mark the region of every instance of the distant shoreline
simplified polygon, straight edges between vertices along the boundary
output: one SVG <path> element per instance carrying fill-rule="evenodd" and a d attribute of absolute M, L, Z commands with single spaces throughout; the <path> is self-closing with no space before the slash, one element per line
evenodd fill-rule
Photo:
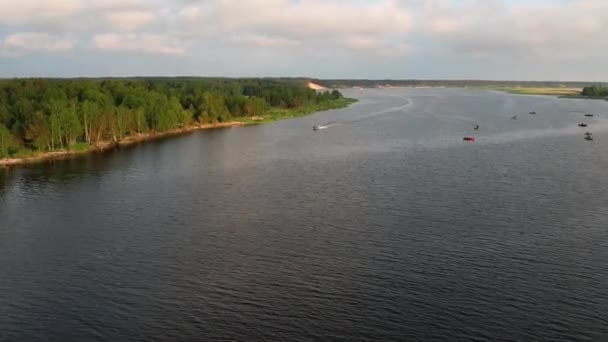
<path fill-rule="evenodd" d="M 486 86 L 475 86 L 453 85 L 430 85 L 426 86 L 408 85 L 376 85 L 364 87 L 356 86 L 348 87 L 352 89 L 426 89 L 447 88 L 460 89 L 493 90 L 518 95 L 554 96 L 559 98 L 572 99 L 601 100 L 608 101 L 608 97 L 592 96 L 586 96 L 581 94 L 582 88 L 555 87 L 508 87 Z"/>
<path fill-rule="evenodd" d="M 533 87 L 529 88 L 523 87 L 519 87 L 515 88 L 495 88 L 498 90 L 506 92 L 511 94 L 524 95 L 532 95 L 551 96 L 555 96 L 559 98 L 570 99 L 600 100 L 608 101 L 608 97 L 596 96 L 590 96 L 582 95 L 582 89 L 576 88 L 564 88 L 542 87 Z"/>

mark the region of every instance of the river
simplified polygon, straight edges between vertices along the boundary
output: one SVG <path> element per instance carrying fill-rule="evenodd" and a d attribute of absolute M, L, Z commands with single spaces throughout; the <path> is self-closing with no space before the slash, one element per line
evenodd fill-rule
<path fill-rule="evenodd" d="M 197 132 L 106 153 L 0 171 L 0 341 L 280 340 L 527 341 L 592 341 L 608 337 L 608 102 L 519 95 L 464 89 L 371 89 L 344 91 L 361 101 L 348 108 L 265 125 Z M 593 131 L 594 141 L 583 140 L 585 130 Z M 463 136 L 475 136 L 476 142 L 463 142 Z M 578 128 L 578 122 L 589 122 L 589 128 Z M 313 132 L 314 124 L 330 126 Z M 597 114 L 586 119 L 581 112 Z"/>

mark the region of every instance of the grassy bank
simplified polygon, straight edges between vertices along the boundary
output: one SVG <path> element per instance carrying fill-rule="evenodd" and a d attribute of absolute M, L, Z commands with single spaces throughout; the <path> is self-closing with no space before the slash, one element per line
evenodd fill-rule
<path fill-rule="evenodd" d="M 510 88 L 502 87 L 500 88 L 495 88 L 495 89 L 513 94 L 532 95 L 562 96 L 580 96 L 582 89 L 578 88 L 570 88 L 560 87 L 556 88 L 544 87 L 514 87 Z"/>
<path fill-rule="evenodd" d="M 243 120 L 247 124 L 252 124 L 265 123 L 304 116 L 317 112 L 343 108 L 344 108 L 358 101 L 356 99 L 348 98 L 341 98 L 322 103 L 305 105 L 301 107 L 293 109 L 273 109 L 264 114 L 262 117 L 256 117 Z"/>
<path fill-rule="evenodd" d="M 8 158 L 0 159 L 0 168 L 5 167 L 36 163 L 52 160 L 70 158 L 89 153 L 100 152 L 112 149 L 141 143 L 166 137 L 175 136 L 189 133 L 198 130 L 222 128 L 265 123 L 308 115 L 317 112 L 347 107 L 358 100 L 346 98 L 342 98 L 318 104 L 307 104 L 295 109 L 273 109 L 264 114 L 264 116 L 252 118 L 239 118 L 239 121 L 233 121 L 222 123 L 194 125 L 170 130 L 163 132 L 152 132 L 129 135 L 119 141 L 100 141 L 94 145 L 90 145 L 83 143 L 77 143 L 68 150 L 59 150 L 44 152 L 31 151 Z"/>
<path fill-rule="evenodd" d="M 608 100 L 608 98 L 604 96 L 590 96 L 582 95 L 582 89 L 578 88 L 566 88 L 562 87 L 558 88 L 538 87 L 525 87 L 521 88 L 493 88 L 496 90 L 507 92 L 512 94 L 531 95 L 537 95 L 556 96 L 560 98 L 580 99 L 599 100 Z"/>

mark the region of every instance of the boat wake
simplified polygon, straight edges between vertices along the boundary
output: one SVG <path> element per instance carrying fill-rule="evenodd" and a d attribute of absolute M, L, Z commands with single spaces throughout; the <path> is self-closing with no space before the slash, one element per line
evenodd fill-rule
<path fill-rule="evenodd" d="M 341 124 L 350 124 L 359 122 L 378 118 L 397 114 L 402 111 L 406 109 L 414 103 L 411 99 L 406 99 L 407 103 L 403 105 L 387 109 L 369 114 L 363 117 L 351 120 L 342 121 Z"/>
<path fill-rule="evenodd" d="M 321 125 L 316 125 L 312 128 L 315 130 L 317 130 L 326 129 L 335 126 L 337 126 L 342 125 L 336 121 L 333 122 L 331 122 Z"/>
<path fill-rule="evenodd" d="M 327 123 L 323 125 L 319 125 L 315 126 L 316 130 L 331 128 L 332 127 L 348 125 L 377 118 L 394 115 L 399 113 L 405 110 L 413 104 L 413 100 L 399 96 L 394 96 L 408 101 L 405 104 L 398 106 L 371 113 L 363 117 L 358 118 L 349 120 L 344 120 L 338 119 L 332 122 Z"/>
<path fill-rule="evenodd" d="M 335 123 L 330 123 L 332 124 L 327 124 L 323 126 L 319 127 L 322 129 L 331 128 L 329 127 L 339 126 L 343 124 Z"/>

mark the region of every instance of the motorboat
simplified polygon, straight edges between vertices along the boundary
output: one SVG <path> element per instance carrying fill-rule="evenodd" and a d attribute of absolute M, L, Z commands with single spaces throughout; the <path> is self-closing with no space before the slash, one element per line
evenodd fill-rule
<path fill-rule="evenodd" d="M 510 119 L 514 120 L 518 119 L 517 118 L 516 114 L 514 117 L 513 115 Z"/>
<path fill-rule="evenodd" d="M 474 128 L 475 130 L 479 130 L 480 126 L 479 125 L 475 125 Z"/>
<path fill-rule="evenodd" d="M 317 125 L 314 125 L 313 128 L 314 131 L 318 130 L 321 128 Z"/>
<path fill-rule="evenodd" d="M 594 140 L 594 138 L 590 135 L 586 135 L 584 139 L 590 141 Z"/>
<path fill-rule="evenodd" d="M 536 114 L 536 112 L 534 111 L 530 111 L 529 114 Z"/>
<path fill-rule="evenodd" d="M 463 141 L 474 142 L 475 140 L 475 138 L 473 137 L 465 137 L 464 136 Z"/>
<path fill-rule="evenodd" d="M 594 115 L 595 114 L 588 113 L 583 115 L 586 117 L 593 117 Z"/>
<path fill-rule="evenodd" d="M 585 132 L 585 136 L 592 136 L 592 133 L 590 132 Z"/>
<path fill-rule="evenodd" d="M 578 126 L 581 127 L 587 127 L 587 124 L 583 123 L 579 123 Z"/>

